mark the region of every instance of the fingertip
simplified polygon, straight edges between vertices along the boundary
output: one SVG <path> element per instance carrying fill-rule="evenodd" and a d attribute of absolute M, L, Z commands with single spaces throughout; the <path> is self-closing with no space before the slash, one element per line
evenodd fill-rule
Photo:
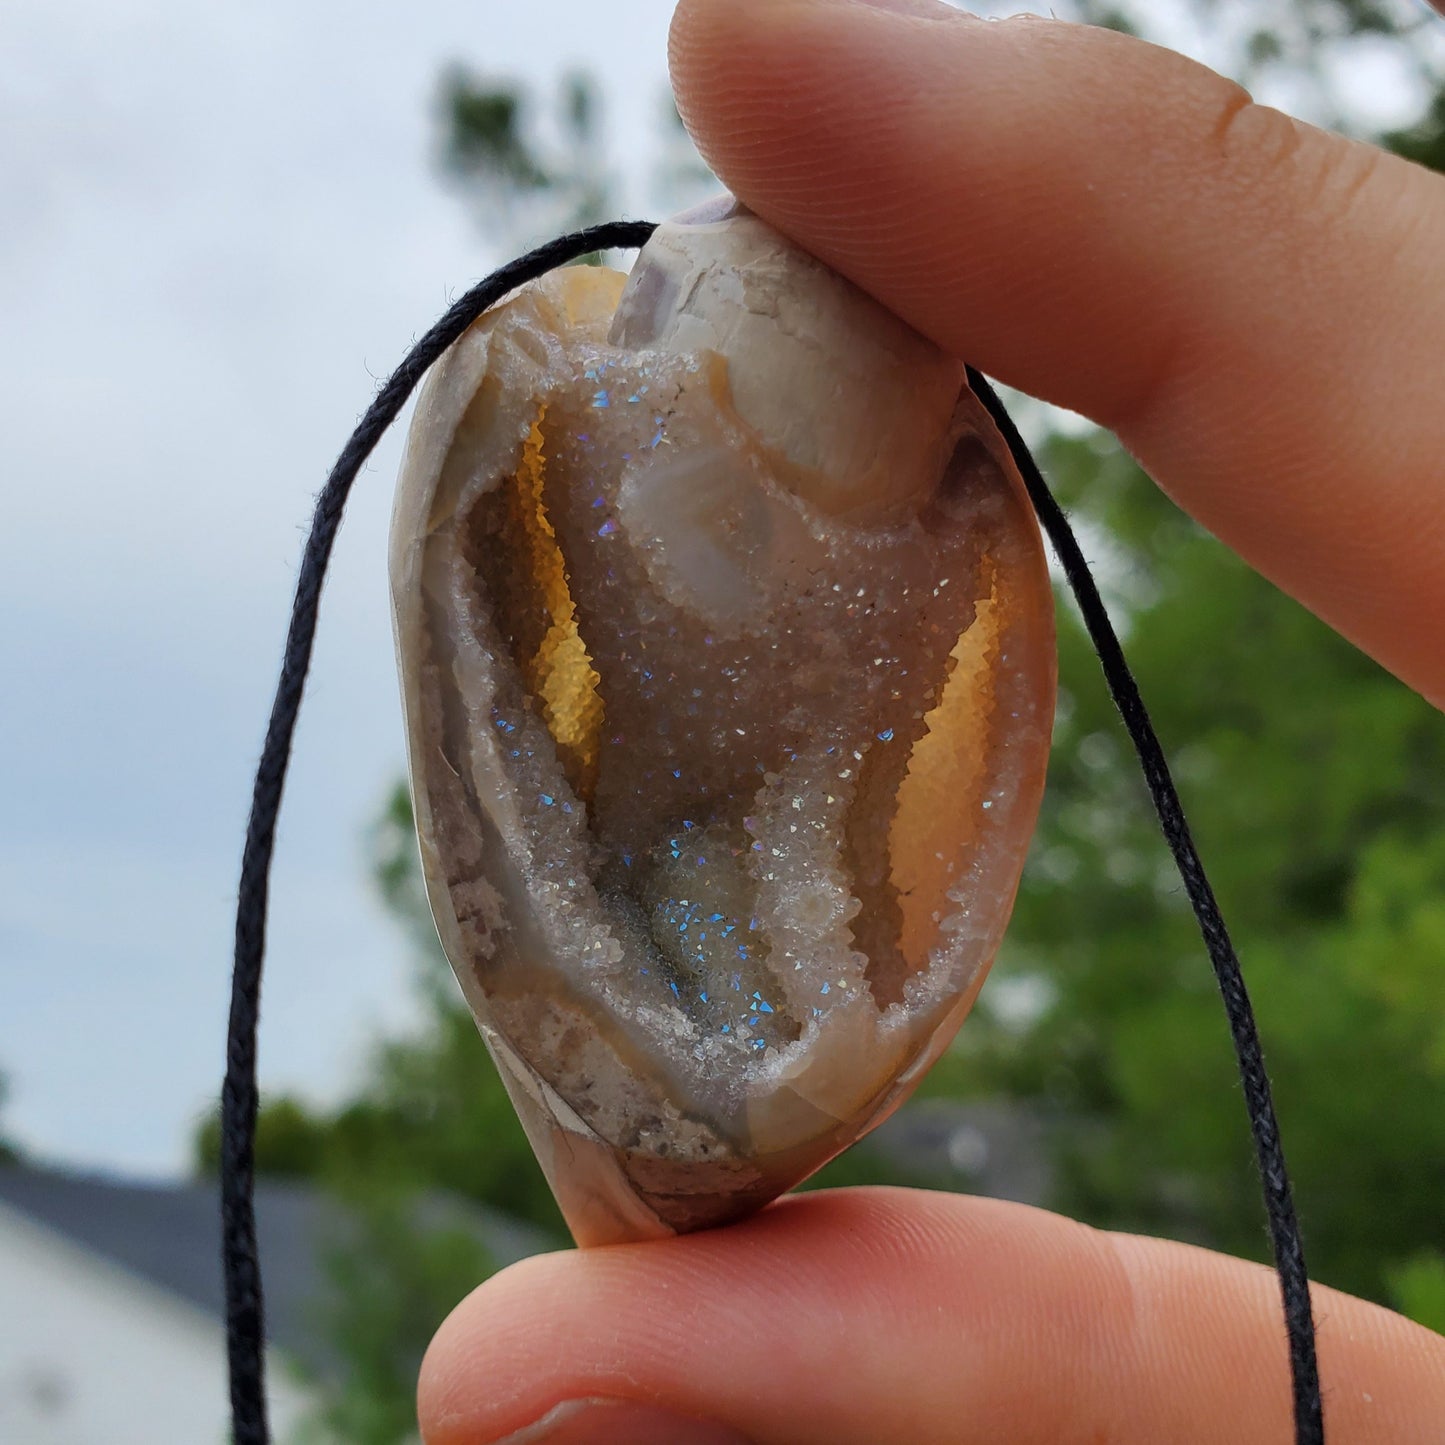
<path fill-rule="evenodd" d="M 1126 411 L 1147 384 L 1168 332 L 1167 265 L 1140 233 L 1148 224 L 1120 211 L 1110 181 L 1146 153 L 1154 171 L 1166 166 L 1179 137 L 1213 125 L 1218 92 L 1236 88 L 1184 58 L 1108 31 L 1047 20 L 984 22 L 940 3 L 938 23 L 853 0 L 683 0 L 674 17 L 669 56 L 678 107 L 703 155 L 728 187 L 751 208 L 845 274 L 949 350 L 1002 379 L 1096 416 Z M 1090 340 L 1089 364 L 1057 343 L 1058 327 Z M 1131 201 L 1146 212 L 1157 190 L 1139 178 Z"/>
<path fill-rule="evenodd" d="M 459 1445 L 489 1438 L 477 1431 L 478 1398 L 494 1402 L 500 1411 L 506 1412 L 510 1390 L 505 1365 L 492 1359 L 490 1350 L 481 1347 L 496 1341 L 500 1331 L 490 1322 L 504 1320 L 531 1291 L 531 1278 L 546 1277 L 552 1255 L 541 1255 L 517 1261 L 481 1283 L 451 1310 L 435 1333 L 423 1357 L 417 1381 L 417 1410 L 420 1433 L 427 1445 Z"/>

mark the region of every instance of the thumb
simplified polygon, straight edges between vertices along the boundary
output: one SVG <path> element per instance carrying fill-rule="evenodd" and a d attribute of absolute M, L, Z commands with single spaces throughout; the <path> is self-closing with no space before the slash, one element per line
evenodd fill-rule
<path fill-rule="evenodd" d="M 680 110 L 704 155 L 741 200 L 956 354 L 1008 383 L 1085 414 L 1116 431 L 1179 503 L 1294 595 L 1437 701 L 1445 698 L 1445 656 L 1432 621 L 1445 612 L 1445 410 L 1437 401 L 1445 315 L 1445 182 L 1433 173 L 1253 104 L 1240 87 L 1173 53 L 1105 30 L 1038 20 L 981 21 L 932 0 L 682 0 L 673 24 L 669 57 Z"/>

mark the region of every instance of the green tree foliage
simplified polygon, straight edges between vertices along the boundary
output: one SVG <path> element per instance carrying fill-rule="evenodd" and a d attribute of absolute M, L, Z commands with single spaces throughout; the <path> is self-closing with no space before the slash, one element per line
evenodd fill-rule
<path fill-rule="evenodd" d="M 560 1217 L 501 1082 L 442 955 L 420 881 L 415 833 L 407 790 L 396 787 L 373 834 L 374 875 L 389 906 L 410 937 L 416 952 L 425 1023 L 412 1037 L 388 1042 L 380 1051 L 364 1092 L 337 1116 L 335 1146 L 342 1167 L 384 1172 L 491 1204 L 564 1237 Z"/>
<path fill-rule="evenodd" d="M 608 159 L 603 141 L 603 105 L 599 81 L 585 70 L 567 75 L 550 91 L 516 81 L 487 78 L 458 65 L 446 71 L 439 88 L 437 109 L 441 136 L 439 156 L 442 175 L 471 203 L 486 233 L 505 236 L 512 250 L 567 230 L 600 222 L 619 214 L 624 180 Z M 645 186 L 663 210 L 675 209 L 716 191 L 717 184 L 687 136 L 670 93 L 663 93 L 657 115 L 658 128 Z"/>
<path fill-rule="evenodd" d="M 0 1134 L 0 1165 L 19 1163 L 21 1158 L 20 1150 L 2 1134 Z M 8 1081 L 4 1073 L 0 1071 L 0 1111 L 2 1111 L 8 1094 L 9 1086 Z"/>
<path fill-rule="evenodd" d="M 1445 1239 L 1445 829 L 1445 730 L 1439 715 L 1192 525 L 1111 445 L 1094 436 L 1051 441 L 1046 466 L 1065 504 L 1107 539 L 1105 575 L 1130 596 L 1128 650 L 1179 777 L 1196 835 L 1238 942 L 1262 1025 L 1313 1265 L 1322 1279 L 1377 1298 L 1389 1297 L 1393 1268 Z M 1060 606 L 1061 701 L 1048 795 L 998 975 L 933 1088 L 1006 1093 L 1057 1121 L 1058 1206 L 1098 1224 L 1185 1236 L 1242 1254 L 1263 1255 L 1260 1208 L 1241 1099 L 1221 1009 L 1192 918 L 1159 839 L 1137 767 L 1099 680 L 1097 664 L 1070 607 Z"/>
<path fill-rule="evenodd" d="M 331 1243 L 324 1260 L 326 1290 L 315 1306 L 315 1325 L 334 1353 L 334 1369 L 313 1375 L 309 1381 L 320 1398 L 316 1409 L 295 1437 L 294 1445 L 392 1445 L 416 1439 L 415 1384 L 424 1352 L 437 1326 L 475 1283 L 490 1274 L 493 1264 L 485 1248 L 466 1225 L 429 1222 L 411 1193 L 390 1189 L 373 1179 L 342 1194 L 349 1206 L 347 1230 Z"/>
<path fill-rule="evenodd" d="M 1393 133 L 1385 138 L 1389 147 L 1405 158 L 1439 172 L 1445 173 L 1445 86 L 1438 91 L 1428 112 L 1417 125 L 1409 129 Z"/>
<path fill-rule="evenodd" d="M 288 1095 L 264 1101 L 258 1117 L 256 1152 L 258 1173 L 275 1177 L 306 1177 L 351 1193 L 365 1179 L 409 1184 L 415 1191 L 439 1191 L 487 1203 L 539 1226 L 561 1242 L 565 1236 L 560 1216 L 502 1084 L 441 953 L 420 877 L 410 802 L 405 786 L 396 786 L 373 830 L 373 878 L 415 955 L 423 1018 L 415 1033 L 379 1044 L 357 1094 L 334 1112 L 315 1111 Z M 192 1151 L 196 1172 L 213 1176 L 219 1165 L 219 1124 L 210 1116 L 197 1129 Z"/>
<path fill-rule="evenodd" d="M 488 222 L 502 221 L 509 233 L 533 241 L 546 235 L 600 222 L 610 214 L 615 187 L 602 158 L 599 137 L 599 97 L 596 79 L 582 71 L 564 77 L 553 94 L 544 99 L 518 82 L 488 80 L 459 65 L 445 73 L 439 91 L 442 171 L 476 207 L 478 215 Z"/>
<path fill-rule="evenodd" d="M 310 1178 L 322 1173 L 331 1139 L 332 1121 L 310 1109 L 305 1102 L 291 1095 L 281 1095 L 265 1100 L 258 1115 L 255 1147 L 258 1172 L 272 1178 Z M 197 1127 L 192 1145 L 193 1167 L 198 1176 L 210 1178 L 219 1174 L 221 1134 L 219 1112 L 212 1111 Z"/>
<path fill-rule="evenodd" d="M 1445 1334 L 1445 1251 L 1431 1250 L 1421 1252 L 1395 1267 L 1390 1274 L 1391 1291 L 1401 1310 L 1415 1320 L 1438 1333 Z"/>

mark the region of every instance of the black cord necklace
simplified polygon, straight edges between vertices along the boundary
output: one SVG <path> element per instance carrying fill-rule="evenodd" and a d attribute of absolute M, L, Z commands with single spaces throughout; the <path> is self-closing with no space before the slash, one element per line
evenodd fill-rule
<path fill-rule="evenodd" d="M 611 222 L 563 236 L 506 265 L 468 291 L 417 343 L 382 388 L 344 447 L 319 496 L 303 554 L 280 673 L 254 786 L 239 885 L 226 1069 L 221 1100 L 221 1207 L 233 1445 L 270 1445 L 264 1383 L 264 1312 L 254 1213 L 254 1154 L 258 1106 L 256 1050 L 270 873 L 277 821 L 296 724 L 313 649 L 322 585 L 346 502 L 357 475 L 428 369 L 482 314 L 518 286 L 595 250 L 639 248 L 653 235 L 652 222 Z M 1076 537 L 1016 427 L 989 383 L 971 367 L 967 380 L 996 423 L 1028 488 L 1029 496 L 1076 598 L 1117 708 L 1135 746 L 1163 832 L 1193 907 L 1225 1005 L 1263 1185 L 1269 1232 L 1281 1290 L 1292 1379 L 1296 1445 L 1323 1445 L 1324 1435 L 1313 1320 L 1302 1244 L 1260 1040 L 1241 967 L 1194 843 L 1163 751 Z"/>

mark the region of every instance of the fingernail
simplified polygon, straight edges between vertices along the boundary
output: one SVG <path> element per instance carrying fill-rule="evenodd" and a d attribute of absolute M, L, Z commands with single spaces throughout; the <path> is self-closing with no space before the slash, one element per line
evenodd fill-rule
<path fill-rule="evenodd" d="M 752 1445 L 744 1436 L 730 1427 L 634 1402 L 608 1399 L 588 1399 L 563 1402 L 538 1420 L 493 1445 Z"/>

